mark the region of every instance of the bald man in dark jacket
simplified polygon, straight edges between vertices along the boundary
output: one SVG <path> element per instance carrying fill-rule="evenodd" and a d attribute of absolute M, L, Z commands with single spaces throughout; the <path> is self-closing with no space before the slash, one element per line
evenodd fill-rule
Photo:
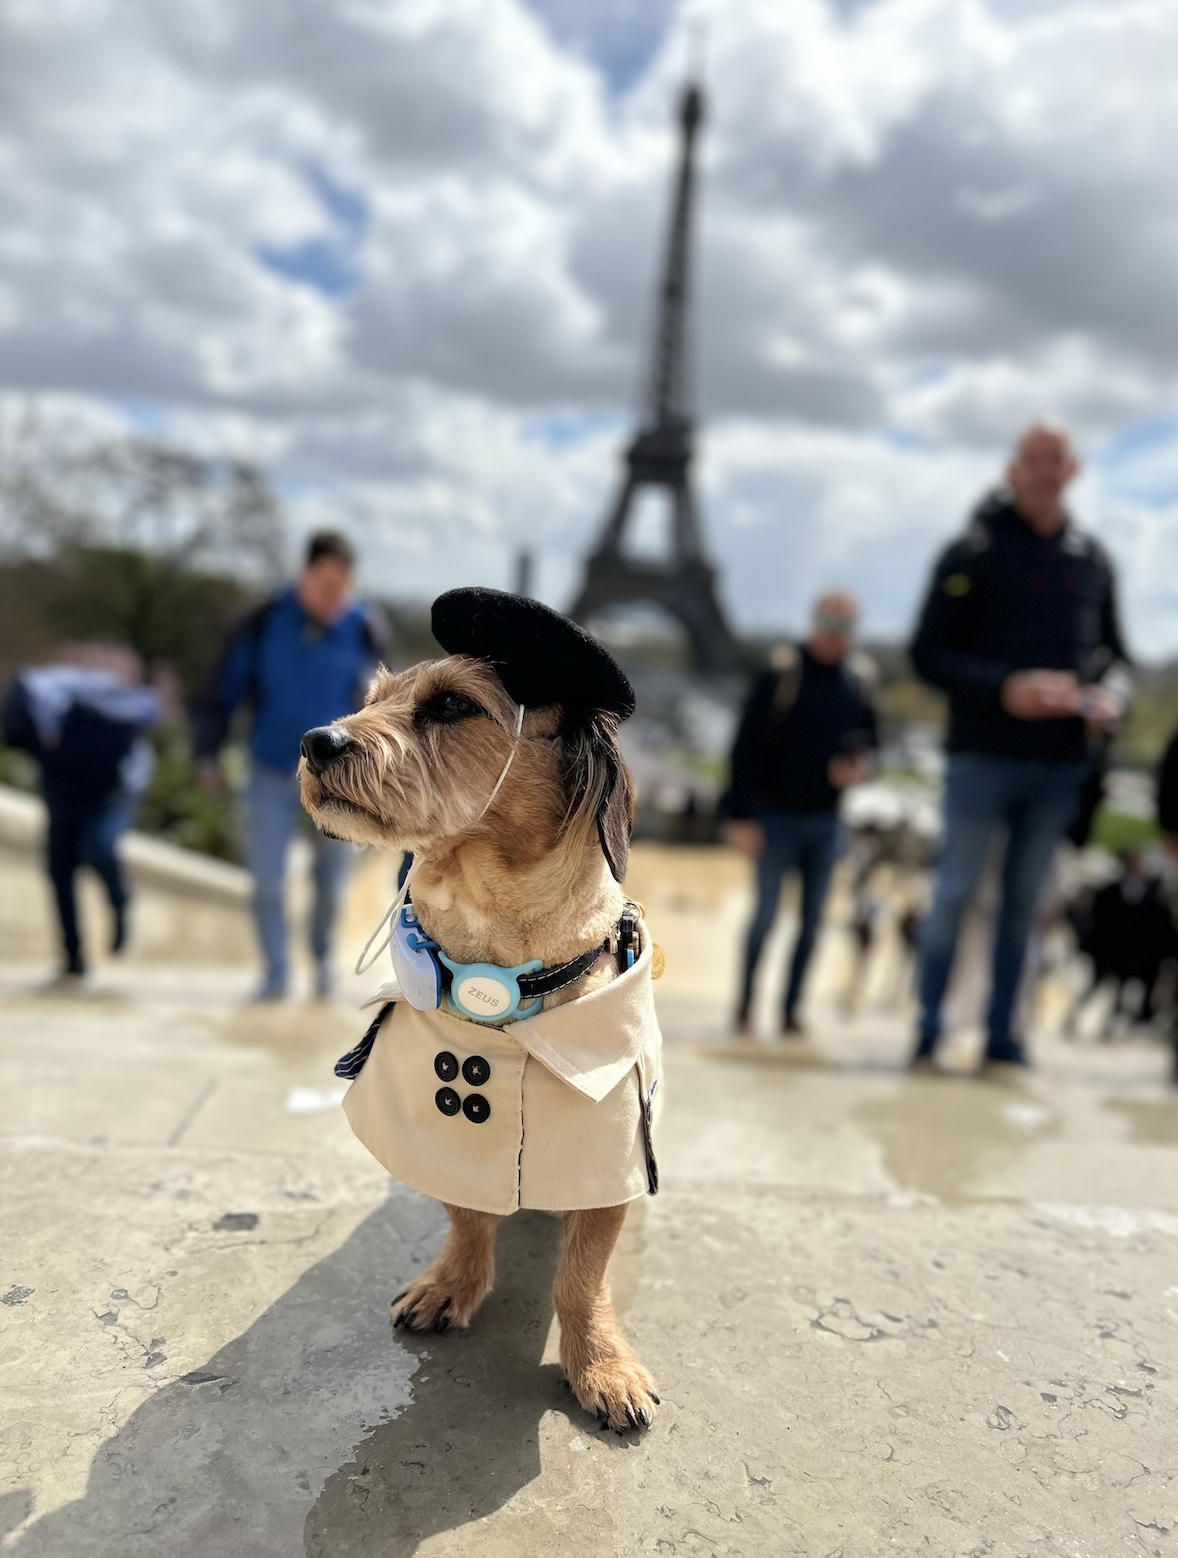
<path fill-rule="evenodd" d="M 1101 546 L 1076 528 L 1062 504 L 1062 493 L 1078 468 L 1067 433 L 1051 424 L 1035 424 L 1022 435 L 1008 470 L 1009 487 L 993 494 L 979 507 L 965 536 L 948 547 L 935 565 L 911 651 L 917 672 L 949 697 L 944 836 L 937 865 L 933 903 L 920 933 L 920 1033 L 913 1065 L 930 1066 L 941 1026 L 940 1008 L 950 974 L 962 917 L 978 883 L 995 834 L 1007 836 L 1001 900 L 995 931 L 992 988 L 987 1017 L 986 1063 L 1026 1064 L 1022 1040 L 1012 1029 L 1014 1008 L 1037 901 L 1057 844 L 1075 817 L 1091 766 L 1088 745 L 1120 717 L 1128 684 L 1122 668 L 1128 659 L 1118 624 L 1112 564 Z"/>

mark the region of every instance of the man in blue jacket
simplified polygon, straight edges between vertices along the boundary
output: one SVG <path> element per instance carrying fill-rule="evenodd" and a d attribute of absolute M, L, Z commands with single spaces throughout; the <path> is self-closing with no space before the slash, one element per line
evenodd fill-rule
<path fill-rule="evenodd" d="M 284 901 L 286 852 L 299 810 L 297 771 L 302 734 L 355 710 L 384 651 L 383 634 L 371 613 L 352 597 L 355 556 L 350 542 L 339 533 L 324 531 L 310 537 L 304 566 L 295 583 L 251 613 L 230 637 L 207 691 L 193 706 L 193 747 L 202 783 L 222 783 L 217 758 L 235 708 L 245 701 L 253 705 L 247 807 L 246 862 L 255 882 L 254 912 L 266 969 L 258 999 L 275 1000 L 286 995 L 289 973 Z M 317 995 L 330 995 L 332 931 L 352 845 L 312 833 L 314 894 L 310 931 Z"/>
<path fill-rule="evenodd" d="M 979 882 L 994 834 L 1005 833 L 1006 849 L 996 927 L 984 1066 L 1026 1062 L 1021 1038 L 1013 1030 L 1013 1014 L 1036 905 L 1058 842 L 1073 821 L 1091 765 L 1088 746 L 1121 716 L 1127 691 L 1126 656 L 1117 616 L 1112 565 L 1103 548 L 1076 528 L 1063 505 L 1063 491 L 1079 469 L 1067 432 L 1054 424 L 1036 423 L 1020 437 L 1007 473 L 1009 484 L 982 501 L 965 536 L 944 550 L 934 569 L 911 650 L 917 674 L 949 695 L 944 838 L 937 863 L 933 901 L 920 938 L 919 1035 L 913 1066 L 931 1067 L 962 916 Z"/>

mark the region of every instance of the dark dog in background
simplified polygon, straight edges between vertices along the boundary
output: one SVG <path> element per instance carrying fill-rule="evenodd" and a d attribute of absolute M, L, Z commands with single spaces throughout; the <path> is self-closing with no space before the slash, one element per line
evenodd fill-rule
<path fill-rule="evenodd" d="M 1064 917 L 1072 932 L 1077 950 L 1088 962 L 1088 977 L 1068 1016 L 1064 1030 L 1074 1035 L 1084 1007 L 1102 985 L 1112 982 L 1115 997 L 1106 1017 L 1101 1037 L 1107 1037 L 1117 1016 L 1134 1015 L 1149 1023 L 1164 1009 L 1166 986 L 1178 962 L 1178 930 L 1160 879 L 1148 872 L 1140 855 L 1132 852 L 1124 858 L 1121 877 L 1090 893 L 1081 895 L 1064 909 Z M 1126 996 L 1134 983 L 1142 989 L 1137 1013 L 1126 1013 Z"/>

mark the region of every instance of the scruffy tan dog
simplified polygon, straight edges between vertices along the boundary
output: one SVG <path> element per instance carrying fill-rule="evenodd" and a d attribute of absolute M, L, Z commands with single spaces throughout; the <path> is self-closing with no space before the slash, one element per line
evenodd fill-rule
<path fill-rule="evenodd" d="M 601 646 L 542 606 L 491 591 L 455 591 L 435 602 L 435 633 L 447 648 L 458 642 L 475 650 L 393 674 L 381 668 L 360 712 L 304 737 L 300 781 L 303 804 L 321 829 L 338 837 L 415 853 L 411 909 L 426 936 L 458 964 L 490 964 L 509 969 L 536 959 L 547 969 L 586 955 L 586 971 L 542 1000 L 545 1014 L 622 978 L 613 938 L 626 903 L 620 884 L 629 847 L 633 789 L 617 745 L 617 712 L 587 705 L 606 683 L 630 696 L 628 712 L 633 694 Z M 611 1308 L 605 1272 L 625 1217 L 626 1205 L 584 1206 L 564 1213 L 565 1243 L 554 1290 L 562 1363 L 580 1404 L 616 1431 L 650 1426 L 658 1399 L 653 1380 L 624 1339 Z M 466 1328 L 492 1285 L 497 1214 L 450 1203 L 450 1231 L 441 1253 L 393 1303 L 393 1325 L 416 1331 Z M 471 1051 L 507 1042 L 512 1029 L 444 1018 Z M 646 1161 L 654 1164 L 649 1142 L 650 1097 L 633 1093 L 646 1111 Z M 519 1052 L 549 1089 L 561 1085 Z M 590 1119 L 594 1105 L 569 1096 Z M 431 1114 L 434 1131 L 455 1128 Z M 491 1134 L 467 1129 L 476 1146 Z"/>

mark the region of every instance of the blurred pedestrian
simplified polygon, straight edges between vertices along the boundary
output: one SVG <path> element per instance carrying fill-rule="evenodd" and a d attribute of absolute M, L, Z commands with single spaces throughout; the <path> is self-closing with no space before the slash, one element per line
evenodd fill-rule
<path fill-rule="evenodd" d="M 741 719 L 731 759 L 730 786 L 721 804 L 725 839 L 756 863 L 756 908 L 746 938 L 743 981 L 736 1021 L 738 1032 L 750 1032 L 755 975 L 764 942 L 775 918 L 784 874 L 796 868 L 801 878 L 801 924 L 794 946 L 784 998 L 782 1034 L 793 1039 L 805 1033 L 797 1013 L 807 967 L 815 943 L 840 842 L 839 798 L 845 789 L 870 777 L 877 738 L 876 716 L 871 696 L 872 667 L 865 657 L 853 653 L 859 611 L 853 597 L 837 591 L 819 599 L 805 643 L 784 645 L 775 653 L 772 666 L 757 679 Z"/>
<path fill-rule="evenodd" d="M 1120 875 L 1094 892 L 1088 905 L 1076 905 L 1070 916 L 1078 951 L 1088 959 L 1090 970 L 1087 986 L 1078 993 L 1064 1029 L 1074 1031 L 1086 1003 L 1106 981 L 1112 981 L 1114 998 L 1104 1017 L 1102 1037 L 1109 1036 L 1117 1019 L 1126 1014 L 1126 997 L 1131 987 L 1137 992 L 1136 1016 L 1144 1023 L 1152 1023 L 1162 1010 L 1160 998 L 1167 982 L 1162 974 L 1178 960 L 1178 935 L 1163 884 L 1145 852 L 1131 848 L 1122 855 Z"/>
<path fill-rule="evenodd" d="M 63 989 L 81 987 L 87 973 L 78 918 L 75 881 L 79 866 L 90 865 L 104 885 L 114 915 L 110 947 L 116 954 L 126 946 L 129 892 L 116 847 L 150 778 L 154 756 L 142 733 L 161 718 L 161 699 L 156 689 L 143 684 L 143 662 L 133 650 L 103 645 L 81 645 L 56 664 L 21 669 L 4 701 L 4 741 L 31 754 L 39 765 L 48 817 L 47 864 L 58 911 L 65 962 L 52 987 Z"/>
<path fill-rule="evenodd" d="M 1178 859 L 1178 731 L 1175 731 L 1167 746 L 1158 770 L 1156 802 L 1157 820 L 1168 853 Z"/>
<path fill-rule="evenodd" d="M 911 650 L 917 674 L 948 695 L 950 707 L 943 838 L 936 864 L 933 902 L 920 932 L 920 1019 L 914 1067 L 930 1068 L 942 1024 L 941 1010 L 963 916 L 983 872 L 992 837 L 1002 831 L 1007 841 L 995 931 L 984 1065 L 1027 1063 L 1022 1037 L 1013 1031 L 1013 1014 L 1035 910 L 1057 844 L 1077 814 L 1091 766 L 1089 750 L 1123 714 L 1127 694 L 1126 653 L 1118 623 L 1112 564 L 1101 546 L 1076 528 L 1063 503 L 1063 493 L 1079 469 L 1068 432 L 1055 424 L 1039 421 L 1018 439 L 1007 473 L 1007 485 L 984 498 L 964 536 L 945 549 L 935 566 Z"/>
<path fill-rule="evenodd" d="M 205 692 L 192 704 L 193 744 L 199 777 L 209 787 L 223 783 L 218 757 L 236 707 L 251 704 L 250 761 L 246 795 L 246 862 L 254 880 L 254 912 L 265 969 L 257 1000 L 278 1000 L 287 994 L 289 971 L 284 889 L 287 848 L 300 811 L 297 776 L 302 734 L 356 710 L 385 649 L 383 631 L 375 614 L 352 596 L 356 554 L 344 535 L 324 530 L 310 537 L 303 567 L 295 582 L 251 612 L 230 636 Z M 331 936 L 353 846 L 312 831 L 314 897 L 309 933 L 318 996 L 331 994 Z"/>
<path fill-rule="evenodd" d="M 1157 820 L 1167 852 L 1173 859 L 1178 859 L 1178 731 L 1175 731 L 1168 744 L 1158 769 L 1156 802 Z M 1178 1011 L 1171 1011 L 1171 1038 L 1173 1045 L 1173 1061 L 1172 1080 L 1178 1085 Z"/>

